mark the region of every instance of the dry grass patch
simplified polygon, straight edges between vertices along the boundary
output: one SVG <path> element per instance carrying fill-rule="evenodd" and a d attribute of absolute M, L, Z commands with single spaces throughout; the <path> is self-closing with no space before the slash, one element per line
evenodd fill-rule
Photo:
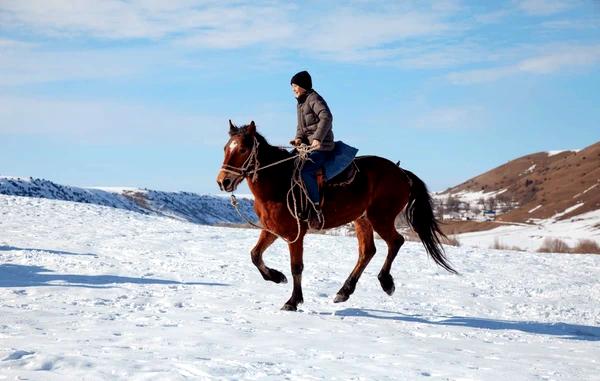
<path fill-rule="evenodd" d="M 523 249 L 517 246 L 510 246 L 503 243 L 497 238 L 495 238 L 494 243 L 494 244 L 490 246 L 491 249 L 500 250 L 505 250 L 520 251 L 524 251 Z"/>
<path fill-rule="evenodd" d="M 496 239 L 495 237 L 494 242 L 490 247 L 491 249 L 500 250 L 510 250 L 510 246 L 507 245 L 503 243 L 497 238 Z"/>
<path fill-rule="evenodd" d="M 543 242 L 541 247 L 536 251 L 544 253 L 571 253 L 571 248 L 565 242 L 559 239 L 547 237 Z"/>
<path fill-rule="evenodd" d="M 587 239 L 581 239 L 578 243 L 571 251 L 571 253 L 582 254 L 600 254 L 600 247 L 595 241 Z"/>
<path fill-rule="evenodd" d="M 448 236 L 447 238 L 442 240 L 442 244 L 443 243 L 447 245 L 458 247 L 462 246 L 461 245 L 458 239 L 454 236 Z"/>

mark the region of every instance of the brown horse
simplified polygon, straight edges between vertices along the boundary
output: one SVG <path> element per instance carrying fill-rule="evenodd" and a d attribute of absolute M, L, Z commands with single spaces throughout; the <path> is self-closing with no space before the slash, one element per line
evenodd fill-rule
<path fill-rule="evenodd" d="M 324 229 L 337 227 L 353 221 L 359 244 L 359 256 L 356 265 L 334 299 L 335 303 L 346 301 L 353 292 L 362 273 L 376 252 L 374 241 L 374 230 L 387 242 L 388 250 L 385 262 L 378 276 L 381 286 L 387 294 L 392 295 L 395 289 L 394 282 L 390 272 L 393 261 L 405 240 L 395 228 L 395 219 L 404 208 L 407 220 L 422 241 L 427 252 L 436 263 L 452 273 L 457 273 L 447 261 L 440 240 L 443 235 L 433 214 L 431 198 L 424 183 L 417 176 L 386 159 L 375 156 L 364 156 L 354 159 L 359 172 L 352 182 L 343 186 L 325 187 L 322 209 L 325 219 Z M 254 122 L 239 128 L 230 122 L 230 138 L 224 148 L 224 162 L 217 179 L 220 188 L 228 192 L 233 192 L 245 177 L 255 198 L 254 208 L 263 227 L 257 243 L 251 252 L 252 261 L 265 280 L 287 284 L 287 279 L 280 271 L 267 267 L 263 261 L 263 252 L 280 236 L 288 242 L 293 280 L 293 289 L 291 297 L 281 309 L 294 311 L 303 300 L 301 277 L 303 269 L 303 239 L 308 229 L 307 223 L 296 220 L 288 210 L 287 197 L 294 166 L 291 153 L 284 149 L 272 146 L 257 132 Z"/>

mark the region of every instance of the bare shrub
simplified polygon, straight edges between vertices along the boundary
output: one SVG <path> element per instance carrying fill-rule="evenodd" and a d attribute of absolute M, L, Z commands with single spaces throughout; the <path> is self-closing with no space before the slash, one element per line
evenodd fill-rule
<path fill-rule="evenodd" d="M 510 247 L 507 245 L 500 242 L 499 238 L 495 238 L 492 246 L 490 246 L 491 249 L 502 250 L 510 250 Z"/>
<path fill-rule="evenodd" d="M 500 250 L 504 250 L 521 251 L 525 251 L 525 250 L 519 247 L 514 245 L 510 246 L 507 244 L 502 243 L 499 238 L 495 238 L 494 242 L 490 247 L 491 249 Z"/>
<path fill-rule="evenodd" d="M 460 201 L 458 198 L 450 196 L 447 200 L 446 203 L 446 212 L 459 212 L 460 210 Z"/>
<path fill-rule="evenodd" d="M 458 247 L 462 246 L 461 245 L 458 239 L 454 236 L 451 235 L 447 237 L 445 238 L 447 239 L 443 239 L 443 243 L 447 245 Z"/>
<path fill-rule="evenodd" d="M 487 198 L 484 203 L 485 208 L 489 210 L 494 210 L 495 212 L 497 205 L 497 201 L 495 197 L 489 197 L 491 198 Z"/>
<path fill-rule="evenodd" d="M 549 237 L 544 240 L 542 246 L 536 251 L 547 253 L 569 253 L 571 250 L 569 246 L 563 241 L 559 239 Z"/>
<path fill-rule="evenodd" d="M 571 251 L 572 253 L 585 254 L 600 254 L 600 246 L 596 243 L 598 242 L 588 239 L 581 239 L 578 243 Z"/>

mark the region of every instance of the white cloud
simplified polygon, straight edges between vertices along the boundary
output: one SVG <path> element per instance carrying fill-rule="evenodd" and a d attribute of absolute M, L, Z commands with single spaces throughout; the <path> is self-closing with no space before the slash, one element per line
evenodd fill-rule
<path fill-rule="evenodd" d="M 125 104 L 116 102 L 100 101 L 62 100 L 37 97 L 18 97 L 0 96 L 0 134 L 18 134 L 39 136 L 75 142 L 109 142 L 113 144 L 153 142 L 194 142 L 200 145 L 212 145 L 224 143 L 227 129 L 227 120 L 225 116 L 197 113 L 191 114 L 149 105 Z"/>
<path fill-rule="evenodd" d="M 272 2 L 255 3 L 240 1 L 198 1 L 178 0 L 171 1 L 143 0 L 122 1 L 50 0 L 43 3 L 24 0 L 16 2 L 0 2 L 0 23 L 9 30 L 27 31 L 35 45 L 8 39 L 0 40 L 0 86 L 6 86 L 66 80 L 72 81 L 133 76 L 143 76 L 147 70 L 161 65 L 168 67 L 198 65 L 216 60 L 207 51 L 232 50 L 260 44 L 260 49 L 254 53 L 259 63 L 253 64 L 251 56 L 246 66 L 269 67 L 268 62 L 279 62 L 290 53 L 296 56 L 316 56 L 334 61 L 396 64 L 408 50 L 397 46 L 408 40 L 415 44 L 419 38 L 441 37 L 454 28 L 442 20 L 457 9 L 454 1 L 439 3 L 436 9 L 418 10 L 414 4 L 406 3 L 401 7 L 386 5 L 362 11 L 360 4 L 352 4 L 353 8 L 333 9 L 316 9 Z M 412 55 L 404 60 L 403 66 L 439 67 L 441 62 L 456 62 L 456 58 L 441 57 L 439 52 L 425 52 L 422 57 Z M 89 48 L 87 41 L 91 38 L 108 45 L 104 48 Z M 143 44 L 133 47 L 122 42 L 142 39 Z"/>
<path fill-rule="evenodd" d="M 478 43 L 464 40 L 457 43 L 452 43 L 444 42 L 424 44 L 416 44 L 412 47 L 405 47 L 397 50 L 395 57 L 391 60 L 394 65 L 404 68 L 415 69 L 435 69 L 462 66 L 467 64 L 487 62 L 493 62 L 497 60 L 498 53 L 485 48 Z"/>
<path fill-rule="evenodd" d="M 497 23 L 501 21 L 507 17 L 511 12 L 507 9 L 502 9 L 484 13 L 475 15 L 474 20 L 480 23 L 485 24 L 492 24 Z"/>
<path fill-rule="evenodd" d="M 547 29 L 554 30 L 596 30 L 600 29 L 600 16 L 595 18 L 574 20 L 567 19 L 559 20 L 553 20 L 547 21 L 540 23 L 540 27 Z M 600 5 L 600 1 L 598 4 Z"/>
<path fill-rule="evenodd" d="M 596 65 L 600 63 L 600 45 L 590 45 L 588 46 L 571 46 L 567 47 L 563 46 L 559 47 L 553 46 L 544 48 L 544 51 L 536 55 L 523 59 L 518 62 L 513 64 L 489 68 L 450 73 L 447 77 L 452 83 L 459 84 L 469 84 L 489 82 L 516 75 L 523 74 L 529 74 L 542 75 L 584 67 Z"/>
<path fill-rule="evenodd" d="M 451 26 L 443 21 L 444 17 L 457 11 L 456 1 L 434 2 L 430 9 L 419 10 L 416 4 L 407 3 L 401 7 L 392 4 L 379 7 L 362 7 L 355 4 L 344 9 L 330 8 L 328 4 L 322 4 L 317 7 L 302 7 L 274 2 L 206 1 L 202 2 L 183 0 L 166 1 L 146 0 L 134 0 L 126 2 L 115 0 L 94 1 L 88 0 L 48 0 L 42 3 L 33 1 L 23 0 L 16 2 L 3 2 L 0 6 L 0 24 L 10 27 L 18 28 L 42 35 L 79 37 L 114 40 L 140 39 L 149 40 L 173 40 L 186 46 L 228 49 L 243 47 L 258 43 L 275 44 L 288 50 L 301 50 L 344 60 L 355 60 L 378 53 L 371 50 L 381 49 L 383 45 L 417 37 L 437 35 L 448 31 Z"/>
<path fill-rule="evenodd" d="M 0 38 L 0 51 L 5 51 L 9 49 L 17 49 L 28 48 L 32 46 L 32 44 L 16 40 L 10 39 L 6 39 Z"/>
<path fill-rule="evenodd" d="M 482 111 L 479 107 L 469 106 L 454 106 L 452 107 L 441 107 L 429 110 L 425 112 L 421 112 L 419 118 L 418 116 L 413 125 L 418 128 L 437 129 L 464 129 L 471 128 L 480 124 Z"/>
<path fill-rule="evenodd" d="M 245 66 L 270 66 L 263 61 L 279 62 L 290 57 L 316 57 L 331 61 L 383 65 L 412 69 L 438 69 L 512 61 L 517 63 L 450 74 L 448 78 L 455 83 L 487 82 L 525 71 L 550 72 L 569 66 L 574 59 L 586 61 L 584 57 L 558 57 L 546 54 L 516 61 L 506 49 L 499 53 L 485 43 L 485 35 L 477 35 L 479 24 L 497 22 L 506 16 L 508 10 L 495 8 L 482 13 L 463 7 L 461 2 L 450 0 L 425 4 L 420 2 L 378 3 L 355 1 L 337 7 L 324 3 L 309 7 L 271 1 L 259 2 L 240 1 L 142 0 L 121 1 L 117 0 L 50 0 L 43 2 L 23 0 L 0 3 L 0 23 L 8 30 L 25 30 L 35 36 L 50 36 L 49 42 L 56 43 L 68 36 L 61 51 L 38 39 L 40 46 L 0 38 L 0 85 L 16 85 L 49 81 L 94 79 L 141 75 L 151 67 L 163 66 L 200 65 L 217 61 L 215 52 L 257 46 Z M 516 4 L 522 9 L 540 14 L 565 9 L 571 3 L 547 1 L 523 1 Z M 108 48 L 80 50 L 77 44 L 88 46 L 89 38 L 99 40 Z M 144 48 L 127 46 L 131 39 L 142 40 Z M 468 21 L 460 15 L 463 10 L 474 14 Z"/>
<path fill-rule="evenodd" d="M 68 36 L 118 40 L 125 39 L 141 39 L 156 40 L 173 37 L 178 38 L 182 37 L 201 42 L 206 46 L 217 47 L 234 47 L 289 35 L 289 27 L 286 23 L 286 16 L 289 6 L 274 7 L 269 5 L 228 1 L 203 1 L 173 0 L 169 1 L 141 0 L 124 1 L 116 0 L 49 0 L 42 2 L 22 0 L 13 2 L 3 2 L 0 6 L 0 23 L 7 26 L 18 27 L 37 33 L 55 36 Z"/>
<path fill-rule="evenodd" d="M 549 15 L 557 13 L 565 10 L 569 8 L 573 5 L 572 1 L 564 0 L 517 0 L 516 4 L 519 9 L 529 14 L 534 15 Z"/>
<path fill-rule="evenodd" d="M 517 73 L 518 71 L 515 66 L 508 66 L 504 67 L 499 67 L 484 69 L 471 70 L 460 72 L 454 72 L 447 75 L 447 77 L 451 83 L 458 84 L 470 84 L 492 82 L 497 80 Z"/>
<path fill-rule="evenodd" d="M 211 9 L 210 20 L 204 20 L 202 29 L 194 28 L 180 38 L 175 39 L 180 43 L 190 46 L 223 49 L 231 49 L 248 46 L 258 43 L 274 43 L 287 41 L 295 37 L 296 27 L 288 18 L 289 7 L 258 7 L 245 6 L 233 9 Z"/>
<path fill-rule="evenodd" d="M 558 71 L 564 68 L 593 65 L 600 62 L 600 45 L 586 46 L 564 48 L 555 52 L 551 52 L 540 56 L 529 58 L 520 62 L 517 66 L 519 71 L 537 74 L 546 74 Z"/>
<path fill-rule="evenodd" d="M 20 48 L 0 49 L 2 55 L 0 59 L 0 70 L 3 74 L 0 78 L 0 86 L 6 86 L 66 80 L 79 80 L 109 78 L 129 75 L 140 71 L 140 63 L 151 61 L 152 53 L 140 51 L 104 51 L 100 50 L 60 51 L 47 51 L 35 46 L 25 46 Z"/>
<path fill-rule="evenodd" d="M 452 29 L 450 25 L 443 22 L 440 14 L 414 11 L 396 10 L 373 12 L 350 9 L 341 9 L 333 12 L 325 17 L 318 19 L 314 25 L 307 27 L 312 33 L 307 33 L 301 41 L 305 41 L 304 49 L 334 60 L 349 61 L 381 59 L 394 55 L 394 48 L 384 46 L 415 38 L 437 36 Z"/>
<path fill-rule="evenodd" d="M 44 97 L 4 96 L 0 95 L 0 134 L 34 136 L 77 143 L 109 143 L 113 145 L 153 143 L 176 144 L 195 144 L 199 146 L 222 146 L 226 142 L 229 128 L 228 118 L 240 125 L 255 120 L 261 133 L 268 137 L 273 144 L 286 144 L 289 140 L 289 132 L 281 129 L 281 120 L 294 120 L 295 114 L 281 112 L 287 108 L 290 109 L 289 102 L 273 104 L 259 104 L 246 111 L 232 110 L 226 115 L 216 111 L 184 111 L 154 104 L 146 104 L 100 100 L 59 99 Z"/>

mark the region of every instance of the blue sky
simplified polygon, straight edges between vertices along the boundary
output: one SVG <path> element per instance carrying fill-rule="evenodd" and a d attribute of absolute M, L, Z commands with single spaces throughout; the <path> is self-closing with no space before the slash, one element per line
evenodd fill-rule
<path fill-rule="evenodd" d="M 262 134 L 273 144 L 286 144 L 294 136 L 296 116 L 289 80 L 296 71 L 309 70 L 315 87 L 333 109 L 335 137 L 359 148 L 361 154 L 374 154 L 398 161 L 424 179 L 432 190 L 442 190 L 517 157 L 539 151 L 580 148 L 600 141 L 600 0 L 464 1 L 323 2 L 233 1 L 82 1 L 22 1 L 0 2 L 0 175 L 43 177 L 61 183 L 83 186 L 130 186 L 164 190 L 218 193 L 215 178 L 220 166 L 230 118 L 241 124 L 254 120 Z"/>

